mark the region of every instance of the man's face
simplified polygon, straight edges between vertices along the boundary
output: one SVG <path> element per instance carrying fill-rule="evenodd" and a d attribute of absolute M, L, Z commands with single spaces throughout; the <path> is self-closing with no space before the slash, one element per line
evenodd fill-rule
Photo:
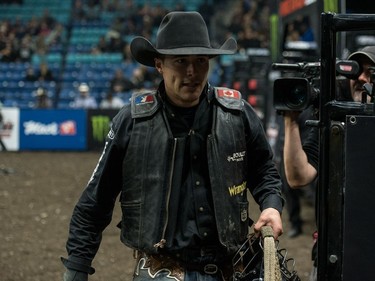
<path fill-rule="evenodd" d="M 362 60 L 358 60 L 358 62 L 362 67 L 363 70 L 357 80 L 350 80 L 351 93 L 353 100 L 353 101 L 360 102 L 362 101 L 362 93 L 364 92 L 363 85 L 366 83 L 371 83 L 371 70 L 368 68 L 375 65 L 368 59 L 360 59 Z M 370 102 L 371 97 L 367 94 L 367 102 Z"/>
<path fill-rule="evenodd" d="M 83 98 L 87 98 L 89 95 L 88 91 L 80 91 L 80 96 Z"/>
<path fill-rule="evenodd" d="M 167 96 L 174 105 L 182 107 L 191 107 L 197 105 L 201 94 L 206 84 L 208 75 L 209 65 L 209 57 L 204 55 L 191 55 L 187 56 L 166 56 L 162 59 L 155 59 L 155 65 L 157 69 L 163 76 Z"/>

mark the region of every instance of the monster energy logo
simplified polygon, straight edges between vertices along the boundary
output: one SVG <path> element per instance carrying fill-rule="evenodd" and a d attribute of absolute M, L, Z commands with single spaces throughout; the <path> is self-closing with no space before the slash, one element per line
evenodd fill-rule
<path fill-rule="evenodd" d="M 108 133 L 110 126 L 110 119 L 108 116 L 104 116 L 101 115 L 97 116 L 92 116 L 91 120 L 92 124 L 93 138 L 95 141 L 102 142 L 105 140 L 106 136 Z"/>

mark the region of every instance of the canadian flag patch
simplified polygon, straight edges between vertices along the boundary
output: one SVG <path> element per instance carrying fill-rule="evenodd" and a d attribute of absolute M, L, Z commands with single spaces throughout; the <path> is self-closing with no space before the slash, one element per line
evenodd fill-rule
<path fill-rule="evenodd" d="M 240 97 L 240 93 L 238 91 L 231 89 L 218 89 L 217 91 L 218 97 L 227 98 L 239 99 Z"/>

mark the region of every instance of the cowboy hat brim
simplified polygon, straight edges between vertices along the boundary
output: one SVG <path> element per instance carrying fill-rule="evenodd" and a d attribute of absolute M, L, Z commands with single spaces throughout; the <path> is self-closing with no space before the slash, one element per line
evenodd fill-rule
<path fill-rule="evenodd" d="M 145 38 L 140 36 L 134 38 L 131 43 L 130 48 L 133 56 L 136 61 L 144 65 L 154 67 L 155 65 L 154 59 L 161 55 L 207 55 L 211 57 L 214 57 L 218 55 L 230 54 L 234 54 L 237 50 L 237 44 L 235 38 L 230 38 L 225 41 L 223 45 L 219 48 L 212 48 L 192 46 L 185 46 L 180 48 L 162 49 L 157 49 L 153 46 L 151 42 Z"/>

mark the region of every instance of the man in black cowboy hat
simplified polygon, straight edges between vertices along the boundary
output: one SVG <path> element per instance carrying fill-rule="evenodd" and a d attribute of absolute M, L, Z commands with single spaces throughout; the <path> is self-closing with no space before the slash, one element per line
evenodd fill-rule
<path fill-rule="evenodd" d="M 275 238 L 282 234 L 282 223 L 280 214 L 283 206 L 280 177 L 272 159 L 272 153 L 260 121 L 252 107 L 242 99 L 239 91 L 223 88 L 215 88 L 208 84 L 209 59 L 222 54 L 234 54 L 237 48 L 236 41 L 230 37 L 219 49 L 211 47 L 206 24 L 198 12 L 171 12 L 164 17 L 159 28 L 155 47 L 143 37 L 136 37 L 131 44 L 131 51 L 135 59 L 142 64 L 154 67 L 159 71 L 163 79 L 156 91 L 133 93 L 130 105 L 124 106 L 113 120 L 103 152 L 89 182 L 73 212 L 67 244 L 68 258 L 62 260 L 67 269 L 63 280 L 88 280 L 88 274 L 94 273 L 91 263 L 99 247 L 102 232 L 109 223 L 117 196 L 119 195 L 123 216 L 120 225 L 122 242 L 136 251 L 137 263 L 133 280 L 228 280 L 233 270 L 231 259 L 247 237 L 251 222 L 248 213 L 247 189 L 251 192 L 262 213 L 253 228 L 257 232 L 265 225 L 272 226 Z"/>

